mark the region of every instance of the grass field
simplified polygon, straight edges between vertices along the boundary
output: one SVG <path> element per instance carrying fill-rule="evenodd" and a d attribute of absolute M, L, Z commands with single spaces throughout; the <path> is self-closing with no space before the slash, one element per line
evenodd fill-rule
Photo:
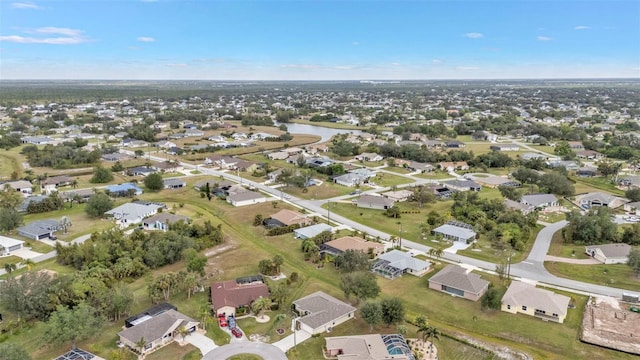
<path fill-rule="evenodd" d="M 584 259 L 591 258 L 585 254 L 585 249 L 584 245 L 578 245 L 568 244 L 564 242 L 562 235 L 562 231 L 557 231 L 552 238 L 551 244 L 549 248 L 548 254 L 554 256 L 569 258 L 580 259 Z"/>
<path fill-rule="evenodd" d="M 412 175 L 419 178 L 428 179 L 438 180 L 441 179 L 449 179 L 453 178 L 451 175 L 445 172 L 441 171 L 431 171 L 433 172 L 422 173 L 414 175 Z"/>
<path fill-rule="evenodd" d="M 554 275 L 579 281 L 612 287 L 637 291 L 640 287 L 640 277 L 634 273 L 630 266 L 623 264 L 607 265 L 603 264 L 591 265 L 580 265 L 555 262 L 544 262 L 545 268 Z"/>
<path fill-rule="evenodd" d="M 384 170 L 400 174 L 408 174 L 412 172 L 412 171 L 408 169 L 403 167 L 394 166 L 392 167 L 385 167 Z"/>
<path fill-rule="evenodd" d="M 586 177 L 578 177 L 573 180 L 577 181 L 575 185 L 577 194 L 584 192 L 599 191 L 605 191 L 617 196 L 624 196 L 624 191 L 619 189 L 612 183 L 610 179 L 606 179 L 602 177 L 584 178 Z"/>
<path fill-rule="evenodd" d="M 388 173 L 378 172 L 376 176 L 369 180 L 379 186 L 386 187 L 391 187 L 399 185 L 413 183 L 414 181 L 409 178 L 397 175 L 390 174 Z"/>
<path fill-rule="evenodd" d="M 354 188 L 347 187 L 330 182 L 323 178 L 323 184 L 308 187 L 306 192 L 303 192 L 303 189 L 294 186 L 290 186 L 282 189 L 284 192 L 297 197 L 308 200 L 332 198 L 338 196 L 346 195 L 355 190 Z"/>
<path fill-rule="evenodd" d="M 22 175 L 22 167 L 19 163 L 17 158 L 11 154 L 7 152 L 2 152 L 4 153 L 0 153 L 0 175 L 0 179 L 5 180 L 9 180 L 11 175 L 15 172 L 18 176 L 19 179 Z"/>
<path fill-rule="evenodd" d="M 484 236 L 481 236 L 479 240 L 476 241 L 476 245 L 464 250 L 457 251 L 458 254 L 481 260 L 497 263 L 503 261 L 507 261 L 508 251 L 504 251 L 493 249 L 491 246 L 491 241 Z M 543 226 L 537 225 L 530 234 L 525 250 L 521 251 L 517 251 L 513 250 L 511 262 L 516 263 L 526 259 L 535 241 L 537 235 Z"/>

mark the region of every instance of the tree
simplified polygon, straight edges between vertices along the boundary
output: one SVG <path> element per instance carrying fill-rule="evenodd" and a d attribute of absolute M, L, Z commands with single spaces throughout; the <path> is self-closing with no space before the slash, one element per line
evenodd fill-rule
<path fill-rule="evenodd" d="M 639 247 L 635 247 L 630 251 L 628 259 L 628 264 L 639 276 L 640 274 L 640 249 Z"/>
<path fill-rule="evenodd" d="M 46 330 L 44 336 L 46 342 L 60 344 L 68 341 L 72 341 L 72 348 L 75 348 L 76 341 L 86 339 L 99 332 L 104 322 L 104 318 L 86 303 L 81 303 L 72 310 L 63 306 L 58 306 L 45 325 Z"/>
<path fill-rule="evenodd" d="M 366 302 L 360 309 L 360 314 L 364 321 L 368 324 L 370 328 L 370 332 L 373 331 L 373 327 L 380 324 L 382 321 L 382 308 L 378 302 Z"/>
<path fill-rule="evenodd" d="M 101 166 L 98 166 L 94 167 L 94 172 L 93 176 L 90 180 L 90 183 L 107 183 L 113 180 L 113 176 L 112 172 L 108 169 Z"/>
<path fill-rule="evenodd" d="M 85 208 L 85 212 L 91 217 L 95 218 L 103 216 L 105 212 L 111 210 L 114 206 L 114 202 L 106 194 L 102 193 L 96 193 L 90 197 Z"/>
<path fill-rule="evenodd" d="M 190 333 L 189 329 L 186 328 L 186 326 L 182 326 L 177 329 L 177 334 L 181 336 L 182 341 L 184 341 L 184 340 Z"/>
<path fill-rule="evenodd" d="M 276 275 L 277 274 L 279 274 L 282 266 L 284 262 L 284 259 L 278 254 L 276 254 L 272 260 L 272 263 L 275 268 Z"/>
<path fill-rule="evenodd" d="M 430 203 L 435 201 L 435 196 L 432 191 L 428 191 L 430 190 L 424 186 L 415 186 L 412 190 L 411 200 L 417 202 L 419 208 L 422 208 L 425 203 Z"/>
<path fill-rule="evenodd" d="M 626 191 L 625 192 L 625 197 L 634 202 L 640 201 L 640 189 L 638 188 L 634 188 Z"/>
<path fill-rule="evenodd" d="M 341 254 L 335 257 L 334 262 L 337 269 L 344 273 L 349 273 L 357 271 L 365 271 L 369 270 L 369 256 L 368 254 L 358 250 L 348 249 Z"/>
<path fill-rule="evenodd" d="M 587 213 L 583 215 L 579 211 L 575 210 L 567 215 L 568 225 L 561 231 L 565 242 L 572 243 L 578 245 L 587 245 L 617 242 L 618 236 L 617 225 L 610 220 L 610 210 L 606 207 L 593 207 Z"/>
<path fill-rule="evenodd" d="M 164 185 L 162 175 L 158 173 L 152 173 L 154 174 L 150 174 L 145 177 L 144 182 L 145 187 L 151 191 L 159 191 L 163 189 Z"/>
<path fill-rule="evenodd" d="M 31 271 L 34 266 L 35 266 L 35 262 L 32 259 L 28 258 L 24 260 L 21 263 L 26 267 L 27 271 Z"/>
<path fill-rule="evenodd" d="M 0 283 L 0 306 L 8 310 L 16 313 L 21 317 L 27 320 L 34 319 L 44 320 L 48 317 L 51 311 L 50 304 L 50 292 L 57 280 L 52 279 L 49 275 L 36 272 L 28 272 L 17 278 L 12 278 Z"/>
<path fill-rule="evenodd" d="M 405 314 L 405 310 L 402 302 L 397 296 L 392 298 L 386 298 L 381 301 L 382 317 L 384 323 L 388 326 L 402 322 Z"/>
<path fill-rule="evenodd" d="M 377 282 L 376 276 L 371 272 L 356 272 L 344 274 L 341 278 L 340 287 L 343 291 L 346 297 L 348 298 L 353 294 L 356 298 L 356 304 L 363 300 L 377 297 L 381 290 Z"/>
<path fill-rule="evenodd" d="M 495 269 L 495 271 L 501 280 L 503 280 L 506 278 L 507 274 L 507 266 L 504 261 L 501 262 L 496 264 Z"/>
<path fill-rule="evenodd" d="M 6 343 L 2 343 L 0 346 L 0 360 L 30 360 L 32 359 L 28 352 L 27 352 L 22 348 L 19 345 Z"/>
<path fill-rule="evenodd" d="M 183 253 L 183 258 L 185 259 L 187 266 L 187 270 L 198 274 L 201 276 L 205 276 L 205 268 L 207 264 L 208 260 L 206 256 L 198 253 L 196 250 L 191 248 L 192 249 L 186 249 Z"/>
<path fill-rule="evenodd" d="M 4 265 L 4 269 L 8 275 L 9 274 L 10 274 L 17 269 L 17 265 L 14 263 L 5 263 Z"/>
<path fill-rule="evenodd" d="M 384 216 L 385 215 L 388 217 L 396 218 L 400 218 L 401 216 L 401 212 L 400 208 L 396 205 L 393 205 L 384 212 Z"/>
<path fill-rule="evenodd" d="M 143 353 L 147 343 L 146 339 L 143 338 L 145 337 L 141 337 L 135 344 L 136 347 L 140 353 L 141 354 Z"/>
<path fill-rule="evenodd" d="M 499 293 L 497 289 L 493 285 L 493 283 L 490 283 L 488 288 L 484 295 L 482 296 L 481 301 L 481 309 L 499 309 L 501 305 L 501 298 Z"/>
<path fill-rule="evenodd" d="M 23 221 L 22 215 L 13 208 L 0 208 L 0 231 L 4 232 L 13 230 L 21 225 Z"/>
<path fill-rule="evenodd" d="M 9 185 L 5 184 L 3 190 L 5 191 L 0 191 L 0 207 L 14 209 L 24 201 L 24 197 L 18 192 L 13 189 Z"/>
<path fill-rule="evenodd" d="M 290 295 L 290 288 L 284 283 L 280 283 L 270 289 L 271 297 L 272 301 L 278 304 L 278 306 L 282 305 Z M 292 278 L 291 276 L 290 279 Z"/>
<path fill-rule="evenodd" d="M 263 224 L 263 220 L 264 220 L 262 215 L 260 214 L 256 214 L 254 218 L 253 225 L 254 226 L 259 226 Z"/>
<path fill-rule="evenodd" d="M 320 245 L 327 242 L 332 240 L 333 238 L 333 233 L 330 231 L 323 231 L 317 235 L 312 238 L 313 242 L 317 245 Z"/>
<path fill-rule="evenodd" d="M 252 304 L 252 310 L 256 313 L 258 313 L 260 318 L 263 319 L 264 317 L 264 311 L 271 308 L 272 303 L 270 298 L 260 296 L 259 298 L 255 300 Z"/>

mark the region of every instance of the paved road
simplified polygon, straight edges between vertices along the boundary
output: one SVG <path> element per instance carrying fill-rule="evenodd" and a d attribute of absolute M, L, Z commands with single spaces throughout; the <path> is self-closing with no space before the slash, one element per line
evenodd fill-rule
<path fill-rule="evenodd" d="M 582 294 L 598 294 L 620 298 L 625 290 L 587 283 L 558 277 L 551 274 L 544 268 L 544 260 L 554 233 L 566 225 L 566 222 L 559 222 L 548 226 L 539 232 L 536 241 L 529 257 L 524 261 L 510 266 L 510 275 L 542 283 L 555 287 Z M 351 228 L 365 232 L 369 235 L 387 241 L 391 235 L 351 220 L 322 208 L 321 205 L 330 202 L 334 199 L 320 200 L 304 200 L 291 196 L 287 202 L 306 209 L 322 218 L 329 216 L 331 221 L 343 224 Z M 280 198 L 281 194 L 280 190 L 236 176 L 232 174 L 186 163 L 181 164 L 186 168 L 197 169 L 204 174 L 223 177 L 227 179 L 246 184 L 254 187 L 275 197 Z M 447 261 L 455 263 L 464 263 L 492 273 L 495 269 L 496 264 L 455 254 L 445 253 L 442 258 Z M 427 254 L 431 248 L 422 244 L 403 239 L 402 246 L 410 249 L 414 249 Z M 431 180 L 418 179 L 416 183 L 426 183 Z M 165 159 L 151 156 L 154 161 L 161 161 Z M 417 184 L 406 184 L 403 186 L 412 186 Z"/>
<path fill-rule="evenodd" d="M 203 360 L 223 360 L 235 355 L 244 354 L 254 354 L 259 356 L 266 360 L 287 360 L 285 353 L 277 347 L 273 345 L 265 343 L 244 341 L 221 346 L 211 351 L 204 355 Z"/>

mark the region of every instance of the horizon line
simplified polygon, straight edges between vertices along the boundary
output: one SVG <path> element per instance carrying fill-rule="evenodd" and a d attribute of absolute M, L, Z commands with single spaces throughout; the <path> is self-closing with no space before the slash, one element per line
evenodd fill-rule
<path fill-rule="evenodd" d="M 0 82 L 5 81 L 170 81 L 217 82 L 312 82 L 392 82 L 415 81 L 524 81 L 547 80 L 640 80 L 640 75 L 637 77 L 560 77 L 555 78 L 551 77 L 547 78 L 453 78 L 431 79 L 426 78 L 422 79 L 376 79 L 372 78 L 354 79 L 299 79 L 295 80 L 289 79 L 264 79 L 260 80 L 256 79 L 187 79 L 134 79 L 120 78 L 116 79 L 102 78 L 69 79 L 59 78 L 26 78 L 4 79 L 0 78 Z"/>

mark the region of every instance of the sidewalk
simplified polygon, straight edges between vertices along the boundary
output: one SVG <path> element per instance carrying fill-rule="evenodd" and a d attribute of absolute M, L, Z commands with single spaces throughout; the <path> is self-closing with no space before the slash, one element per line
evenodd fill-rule
<path fill-rule="evenodd" d="M 600 264 L 602 263 L 592 258 L 588 259 L 577 259 L 560 257 L 548 255 L 546 255 L 545 260 L 546 261 L 560 262 L 565 263 L 581 265 L 595 265 Z"/>

